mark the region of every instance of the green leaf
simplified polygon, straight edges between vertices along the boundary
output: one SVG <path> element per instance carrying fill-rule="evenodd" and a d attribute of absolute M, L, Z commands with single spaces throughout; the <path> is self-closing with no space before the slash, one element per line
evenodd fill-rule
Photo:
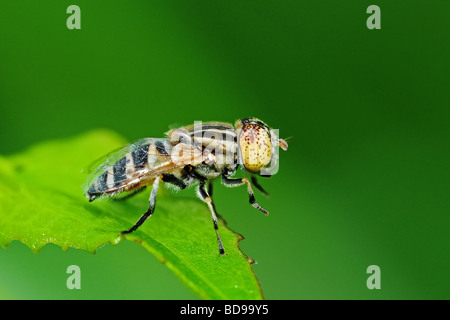
<path fill-rule="evenodd" d="M 100 199 L 90 204 L 84 196 L 81 188 L 87 175 L 84 171 L 94 160 L 126 143 L 123 139 L 113 132 L 102 130 L 88 133 L 72 139 L 52 141 L 41 143 L 17 155 L 0 158 L 0 245 L 5 247 L 13 240 L 19 240 L 37 253 L 46 243 L 54 243 L 66 250 L 71 247 L 85 250 L 94 253 L 98 248 L 107 243 L 116 245 L 125 239 L 137 242 L 163 263 L 188 287 L 203 299 L 262 299 L 262 293 L 257 279 L 252 270 L 250 259 L 243 254 L 239 248 L 240 235 L 228 229 L 223 221 L 219 222 L 220 231 L 227 255 L 219 256 L 216 238 L 208 208 L 202 201 L 160 188 L 155 214 L 134 233 L 122 237 L 119 233 L 133 225 L 148 206 L 148 191 L 127 200 L 118 202 L 107 199 Z"/>

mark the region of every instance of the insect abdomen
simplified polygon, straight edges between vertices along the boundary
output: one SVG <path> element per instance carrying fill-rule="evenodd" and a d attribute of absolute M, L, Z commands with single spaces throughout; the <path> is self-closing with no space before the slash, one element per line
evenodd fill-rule
<path fill-rule="evenodd" d="M 168 141 L 164 139 L 159 140 L 155 139 L 155 141 L 151 141 L 150 143 L 136 146 L 118 160 L 110 165 L 106 165 L 103 171 L 89 187 L 86 194 L 91 201 L 100 196 L 106 194 L 115 194 L 124 191 L 130 191 L 140 186 L 142 177 L 161 165 L 167 163 L 172 147 Z"/>

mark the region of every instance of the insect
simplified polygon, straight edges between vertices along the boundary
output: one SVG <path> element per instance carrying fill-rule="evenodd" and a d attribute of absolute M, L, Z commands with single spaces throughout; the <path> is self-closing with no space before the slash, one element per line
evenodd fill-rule
<path fill-rule="evenodd" d="M 148 186 L 152 185 L 148 209 L 130 229 L 121 232 L 126 235 L 139 228 L 150 215 L 154 213 L 158 187 L 162 181 L 181 190 L 196 183 L 198 197 L 206 203 L 209 208 L 217 238 L 220 256 L 225 253 L 223 245 L 218 228 L 216 209 L 212 198 L 212 180 L 221 176 L 223 184 L 230 187 L 246 185 L 250 204 L 266 215 L 269 213 L 256 202 L 252 185 L 268 196 L 266 191 L 257 182 L 255 175 L 271 175 L 269 168 L 278 165 L 278 146 L 284 150 L 288 148 L 286 141 L 278 138 L 274 131 L 259 119 L 253 118 L 237 120 L 234 127 L 230 124 L 218 122 L 197 122 L 193 125 L 170 130 L 164 138 L 146 138 L 136 141 L 117 150 L 104 157 L 101 164 L 88 176 L 85 187 L 85 194 L 91 202 L 100 197 L 109 196 L 114 196 L 120 193 L 127 193 L 122 199 L 126 199 L 142 191 Z M 232 178 L 239 166 L 253 175 L 249 178 Z"/>

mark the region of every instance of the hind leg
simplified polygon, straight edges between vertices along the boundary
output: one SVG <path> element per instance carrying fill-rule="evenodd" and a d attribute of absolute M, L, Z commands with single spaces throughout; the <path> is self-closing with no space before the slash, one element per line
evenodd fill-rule
<path fill-rule="evenodd" d="M 139 228 L 144 222 L 147 218 L 153 214 L 155 207 L 158 188 L 161 177 L 159 176 L 158 176 L 153 183 L 152 190 L 150 195 L 149 204 L 149 208 L 131 228 L 127 230 L 122 232 L 122 234 L 127 234 L 132 232 Z"/>
<path fill-rule="evenodd" d="M 115 201 L 121 201 L 126 200 L 133 197 L 134 196 L 140 193 L 146 189 L 146 186 L 143 186 L 129 193 L 124 196 L 121 197 L 111 198 Z"/>

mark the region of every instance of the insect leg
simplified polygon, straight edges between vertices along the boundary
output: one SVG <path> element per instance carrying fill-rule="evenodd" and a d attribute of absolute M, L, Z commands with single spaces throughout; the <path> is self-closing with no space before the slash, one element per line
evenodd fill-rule
<path fill-rule="evenodd" d="M 130 233 L 134 231 L 140 226 L 141 226 L 148 217 L 154 212 L 158 187 L 160 180 L 161 176 L 158 176 L 153 183 L 152 190 L 150 195 L 149 204 L 149 208 L 140 218 L 136 223 L 136 224 L 129 229 L 125 231 L 122 232 L 122 234 L 126 234 Z"/>
<path fill-rule="evenodd" d="M 208 193 L 210 196 L 211 198 L 213 195 L 213 184 L 212 180 L 208 180 Z"/>
<path fill-rule="evenodd" d="M 254 193 L 252 189 L 251 185 L 248 179 L 246 178 L 229 178 L 225 172 L 222 176 L 222 180 L 225 185 L 230 186 L 238 186 L 244 184 L 248 185 L 247 186 L 247 190 L 249 195 L 249 201 L 251 205 L 257 209 L 265 214 L 266 216 L 269 215 L 269 212 L 260 206 L 255 200 Z"/>
<path fill-rule="evenodd" d="M 146 189 L 146 186 L 143 186 L 126 195 L 122 197 L 113 198 L 114 201 L 122 201 L 130 198 L 140 193 Z"/>
<path fill-rule="evenodd" d="M 187 185 L 180 179 L 175 176 L 176 175 L 164 173 L 163 176 L 162 181 L 167 182 L 165 183 L 170 183 L 181 189 L 185 189 Z"/>
<path fill-rule="evenodd" d="M 205 180 L 200 180 L 200 182 L 198 192 L 199 196 L 208 206 L 210 210 L 213 222 L 214 228 L 216 232 L 220 255 L 226 254 L 225 253 L 222 241 L 219 233 L 218 226 L 216 209 L 213 201 L 211 197 L 208 193 L 205 186 Z"/>
<path fill-rule="evenodd" d="M 253 185 L 265 195 L 268 197 L 271 195 L 265 190 L 264 189 L 258 182 L 255 176 L 251 176 L 251 181 Z"/>

